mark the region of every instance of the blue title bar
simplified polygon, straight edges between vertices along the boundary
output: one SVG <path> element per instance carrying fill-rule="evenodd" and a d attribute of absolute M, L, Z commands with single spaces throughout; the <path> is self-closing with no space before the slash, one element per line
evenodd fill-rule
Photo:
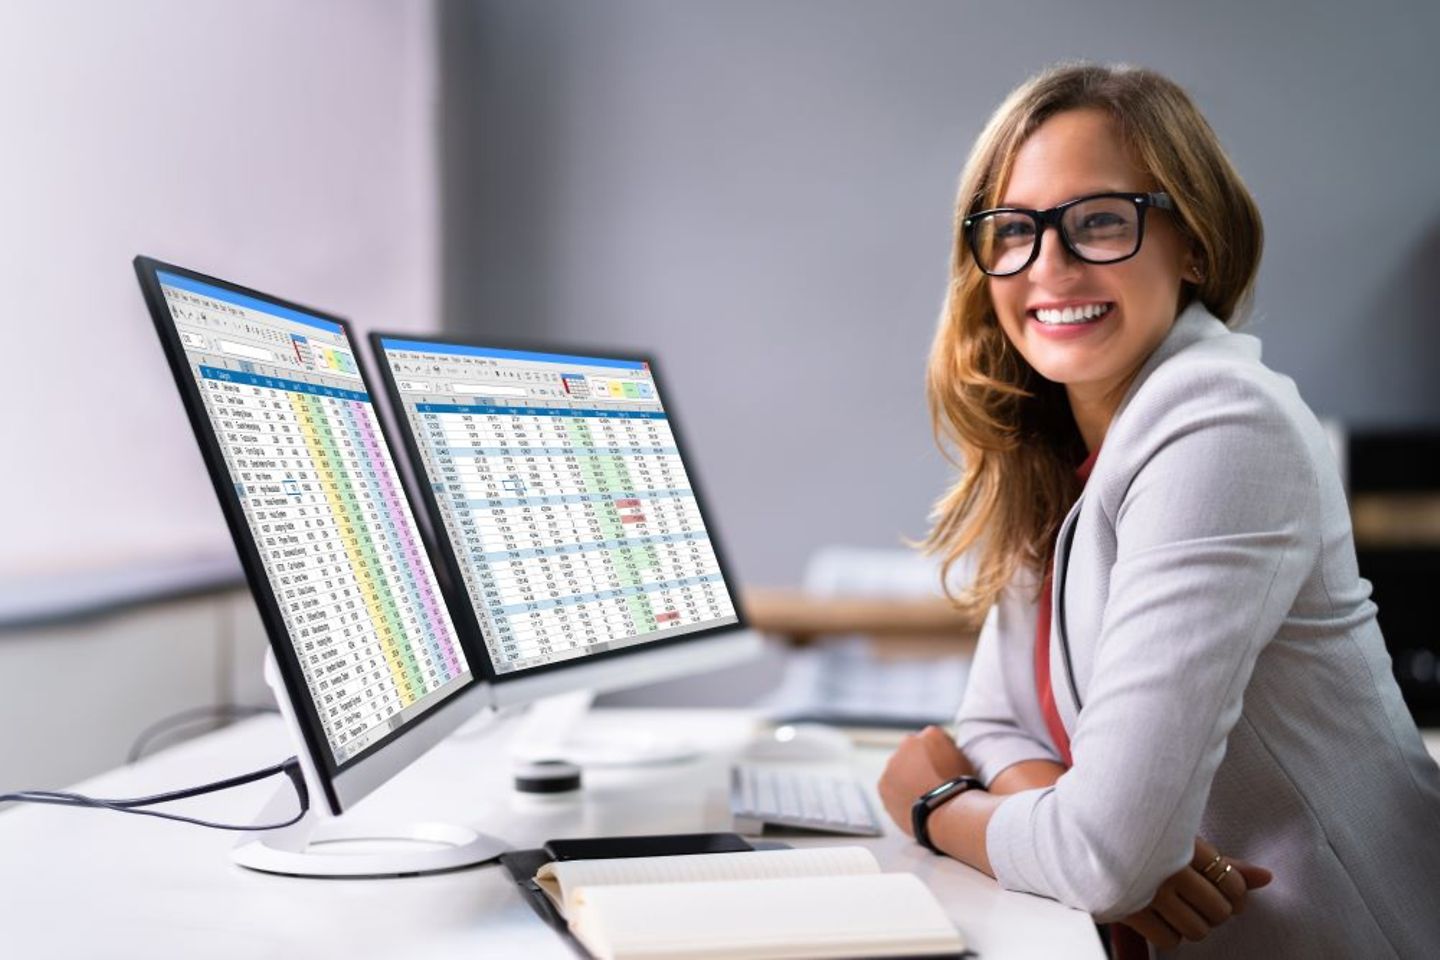
<path fill-rule="evenodd" d="M 162 284 L 224 302 L 269 314 L 337 334 L 343 334 L 343 329 L 340 325 L 303 312 L 185 277 L 157 270 L 157 277 Z"/>
<path fill-rule="evenodd" d="M 596 417 L 622 419 L 669 419 L 664 412 L 623 410 L 544 408 L 481 404 L 459 405 L 427 403 L 416 403 L 415 408 L 418 413 L 450 413 L 484 415 L 525 415 L 563 417 Z"/>
<path fill-rule="evenodd" d="M 646 370 L 645 362 L 613 359 L 476 347 L 458 344 L 413 341 L 390 338 L 381 338 L 381 346 L 387 349 L 450 355 L 473 356 L 524 361 L 534 361 L 563 364 L 574 364 L 636 370 Z"/>
<path fill-rule="evenodd" d="M 371 399 L 367 393 L 347 390 L 322 384 L 310 383 L 278 377 L 253 374 L 204 365 L 198 365 L 199 373 L 207 379 L 285 390 L 318 396 L 364 402 L 368 403 Z"/>

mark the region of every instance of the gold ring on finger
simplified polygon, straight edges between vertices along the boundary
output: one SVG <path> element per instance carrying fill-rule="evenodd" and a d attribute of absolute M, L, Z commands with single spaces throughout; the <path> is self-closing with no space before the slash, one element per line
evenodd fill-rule
<path fill-rule="evenodd" d="M 1226 863 L 1223 871 L 1213 878 L 1208 877 L 1215 886 L 1219 887 L 1220 885 L 1233 870 L 1233 864 Z"/>
<path fill-rule="evenodd" d="M 1222 863 L 1224 858 L 1222 854 L 1217 854 L 1200 872 L 1208 877 L 1209 872 Z"/>

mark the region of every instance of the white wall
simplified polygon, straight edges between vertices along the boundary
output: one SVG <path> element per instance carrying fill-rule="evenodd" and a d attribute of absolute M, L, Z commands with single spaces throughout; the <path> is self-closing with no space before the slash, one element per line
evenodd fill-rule
<path fill-rule="evenodd" d="M 0 637 L 0 787 L 0 793 L 27 788 L 58 788 L 122 764 L 136 739 L 148 726 L 180 711 L 226 704 L 265 706 L 274 702 L 260 675 L 266 637 L 249 591 L 239 590 L 139 608 L 70 624 L 14 631 Z M 179 731 L 172 730 L 152 742 L 150 752 L 176 742 Z M 194 726 L 185 732 L 203 732 L 205 726 Z M 175 784 L 156 784 L 157 791 Z"/>
<path fill-rule="evenodd" d="M 0 616 L 59 577 L 79 593 L 121 568 L 174 566 L 175 558 L 234 551 L 132 272 L 131 258 L 142 251 L 347 316 L 358 326 L 416 330 L 436 325 L 438 306 L 434 14 L 430 0 L 212 0 L 4 1 L 0 6 Z M 264 702 L 260 673 L 261 630 L 248 592 L 146 608 L 58 627 L 0 632 L 0 788 L 63 785 L 122 762 L 127 747 L 146 725 L 178 710 L 225 701 Z"/>
<path fill-rule="evenodd" d="M 84 571 L 232 548 L 131 269 L 131 257 L 143 252 L 339 313 L 367 328 L 419 329 L 435 325 L 438 305 L 433 10 L 429 0 L 283 0 L 74 2 L 6 1 L 0 11 L 0 439 L 0 580 L 7 574 Z"/>

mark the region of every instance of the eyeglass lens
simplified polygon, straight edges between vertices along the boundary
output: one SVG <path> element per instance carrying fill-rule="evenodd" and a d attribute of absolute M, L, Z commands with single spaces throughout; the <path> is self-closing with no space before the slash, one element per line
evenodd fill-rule
<path fill-rule="evenodd" d="M 1086 199 L 1065 209 L 1061 218 L 1061 228 L 1071 250 L 1083 260 L 1095 263 L 1105 263 L 1127 258 L 1137 252 L 1140 234 L 1139 221 L 1141 210 L 1133 200 L 1119 197 Z M 1017 272 L 1028 263 L 1039 244 L 1038 221 L 1026 213 L 998 212 L 983 216 L 974 223 L 974 248 L 979 266 L 988 273 L 1003 274 Z"/>

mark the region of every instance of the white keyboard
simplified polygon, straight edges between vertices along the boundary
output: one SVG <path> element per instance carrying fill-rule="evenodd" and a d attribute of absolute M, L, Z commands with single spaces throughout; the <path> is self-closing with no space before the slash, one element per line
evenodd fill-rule
<path fill-rule="evenodd" d="M 768 826 L 795 828 L 858 836 L 881 836 L 883 830 L 862 787 L 854 777 L 833 772 L 808 771 L 776 766 L 737 764 L 732 767 L 730 800 L 735 832 L 757 836 Z"/>

